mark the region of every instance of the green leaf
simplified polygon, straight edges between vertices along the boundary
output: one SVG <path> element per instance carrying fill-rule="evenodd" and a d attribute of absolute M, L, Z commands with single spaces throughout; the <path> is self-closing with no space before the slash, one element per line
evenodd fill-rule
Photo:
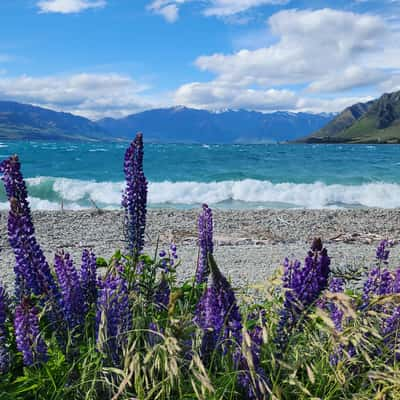
<path fill-rule="evenodd" d="M 107 267 L 108 265 L 107 261 L 103 258 L 102 257 L 98 257 L 96 260 L 96 263 L 97 267 Z"/>

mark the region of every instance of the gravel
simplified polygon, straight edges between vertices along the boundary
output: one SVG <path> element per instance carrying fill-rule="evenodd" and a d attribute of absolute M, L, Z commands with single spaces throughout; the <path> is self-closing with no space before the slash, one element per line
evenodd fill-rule
<path fill-rule="evenodd" d="M 372 209 L 340 210 L 273 210 L 214 210 L 214 221 L 215 255 L 220 268 L 239 286 L 249 283 L 259 283 L 265 280 L 279 267 L 286 256 L 295 258 L 304 259 L 309 244 L 314 237 L 322 237 L 332 258 L 333 265 L 342 267 L 363 263 L 372 263 L 376 246 L 381 238 L 385 238 L 400 242 L 400 210 Z M 107 258 L 111 256 L 116 249 L 124 249 L 123 230 L 123 212 L 86 210 L 84 211 L 41 211 L 33 212 L 37 239 L 51 262 L 57 249 L 63 249 L 71 253 L 78 262 L 83 248 L 91 248 L 97 255 Z M 147 237 L 146 250 L 153 253 L 158 242 L 160 247 L 166 248 L 173 241 L 177 246 L 181 261 L 178 277 L 184 279 L 191 277 L 195 268 L 197 257 L 196 239 L 197 233 L 197 211 L 191 210 L 151 209 L 148 214 Z M 7 213 L 0 212 L 0 279 L 8 285 L 12 286 L 14 258 L 7 239 Z M 392 252 L 394 260 L 399 258 L 399 251 L 396 246 Z"/>

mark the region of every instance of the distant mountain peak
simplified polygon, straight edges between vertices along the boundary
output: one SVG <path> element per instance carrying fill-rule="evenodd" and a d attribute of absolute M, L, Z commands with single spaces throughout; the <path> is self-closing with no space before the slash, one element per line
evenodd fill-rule
<path fill-rule="evenodd" d="M 224 109 L 213 111 L 194 109 L 179 105 L 174 107 L 149 110 L 130 115 L 119 119 L 105 118 L 95 122 L 79 116 L 15 102 L 0 102 L 0 139 L 23 139 L 106 140 L 130 140 L 138 130 L 144 132 L 145 138 L 149 142 L 212 143 L 265 143 L 290 140 L 310 133 L 320 128 L 332 119 L 328 116 L 313 114 L 285 112 L 262 113 L 255 111 L 236 109 Z"/>
<path fill-rule="evenodd" d="M 130 115 L 120 119 L 104 119 L 97 122 L 112 135 L 130 138 L 135 131 L 140 130 L 144 132 L 147 141 L 158 142 L 203 143 L 256 143 L 284 141 L 306 135 L 323 126 L 331 120 L 332 116 L 302 113 L 283 112 L 263 113 L 255 111 L 236 109 L 205 110 L 189 108 L 184 106 L 175 106 L 175 107 L 156 109 Z"/>
<path fill-rule="evenodd" d="M 185 106 L 183 105 L 178 105 L 171 107 L 168 109 L 175 111 L 183 111 L 189 109 Z M 151 111 L 150 109 L 149 111 Z"/>

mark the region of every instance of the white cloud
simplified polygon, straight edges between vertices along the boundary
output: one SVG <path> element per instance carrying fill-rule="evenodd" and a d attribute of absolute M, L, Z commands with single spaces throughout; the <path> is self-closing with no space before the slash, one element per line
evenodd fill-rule
<path fill-rule="evenodd" d="M 199 83 L 195 82 L 180 87 L 176 92 L 174 98 L 175 104 L 183 104 L 187 106 L 206 109 L 220 109 L 228 107 L 236 109 L 241 108 L 263 111 L 274 111 L 280 109 L 294 109 L 297 102 L 297 97 L 292 91 L 271 89 L 265 90 L 257 90 L 228 84 L 226 85 L 220 82 Z"/>
<path fill-rule="evenodd" d="M 341 112 L 346 108 L 357 103 L 362 103 L 367 102 L 376 98 L 372 96 L 349 96 L 347 97 L 338 97 L 326 99 L 327 98 L 308 98 L 304 97 L 299 99 L 298 104 L 297 102 L 295 111 L 304 112 L 320 113 L 325 112 Z"/>
<path fill-rule="evenodd" d="M 250 9 L 264 5 L 269 5 L 286 4 L 290 2 L 290 0 L 153 0 L 147 8 L 156 14 L 162 15 L 168 22 L 175 22 L 179 17 L 179 8 L 185 3 L 192 2 L 196 2 L 206 5 L 202 13 L 207 16 L 226 17 L 231 17 L 244 12 Z M 247 21 L 247 19 L 240 19 L 235 22 L 240 22 Z"/>
<path fill-rule="evenodd" d="M 177 21 L 179 17 L 179 6 L 188 1 L 189 0 L 154 0 L 147 8 L 154 13 L 163 16 L 166 21 L 170 23 L 173 23 Z"/>
<path fill-rule="evenodd" d="M 160 9 L 159 12 L 166 20 L 166 21 L 171 23 L 176 22 L 179 16 L 179 10 L 177 6 L 173 4 L 170 4 Z"/>
<path fill-rule="evenodd" d="M 308 91 L 313 92 L 336 92 L 354 89 L 355 88 L 372 85 L 383 81 L 387 76 L 387 72 L 381 70 L 365 68 L 358 65 L 351 65 L 342 71 L 329 73 L 325 76 L 318 80 L 316 80 L 309 85 Z"/>
<path fill-rule="evenodd" d="M 371 98 L 354 96 L 353 89 L 373 86 L 372 92 L 379 94 L 379 85 L 390 78 L 392 74 L 400 73 L 396 68 L 400 58 L 382 57 L 383 54 L 391 55 L 398 51 L 392 28 L 387 21 L 378 16 L 327 9 L 317 10 L 295 10 L 280 11 L 268 19 L 269 35 L 273 35 L 276 39 L 274 43 L 252 50 L 245 49 L 229 54 L 216 54 L 197 57 L 194 64 L 201 70 L 215 74 L 215 78 L 208 82 L 198 82 L 188 83 L 177 89 L 175 96 L 175 102 L 194 106 L 211 108 L 216 107 L 250 108 L 265 111 L 279 108 L 283 109 L 315 111 L 338 111 L 356 101 L 361 101 Z M 325 94 L 318 98 L 317 93 Z"/>
<path fill-rule="evenodd" d="M 400 89 L 400 72 L 399 72 L 395 74 L 394 74 L 388 79 L 383 82 L 382 83 L 379 87 L 381 91 L 388 92 L 399 91 Z"/>
<path fill-rule="evenodd" d="M 237 109 L 248 109 L 263 112 L 270 112 L 280 110 L 287 110 L 291 111 L 319 113 L 324 112 L 338 112 L 349 106 L 359 102 L 365 102 L 373 99 L 373 96 L 356 96 L 325 98 L 315 97 L 304 97 L 293 91 L 282 89 L 279 90 L 275 89 L 251 89 L 229 84 L 225 85 L 215 81 L 207 83 L 190 83 L 182 86 L 176 91 L 174 99 L 175 104 L 185 105 L 190 107 L 213 110 L 228 108 Z"/>
<path fill-rule="evenodd" d="M 155 104 L 142 93 L 149 88 L 138 83 L 128 76 L 117 74 L 89 74 L 84 73 L 67 76 L 31 77 L 25 75 L 17 77 L 0 77 L 0 98 L 30 103 L 54 109 L 73 113 L 95 119 L 107 116 L 122 116 L 145 109 L 150 108 Z"/>
<path fill-rule="evenodd" d="M 224 17 L 229 16 L 249 10 L 251 8 L 257 7 L 265 5 L 287 4 L 291 0 L 210 0 L 208 7 L 204 10 L 204 14 L 208 16 L 213 16 Z"/>
<path fill-rule="evenodd" d="M 77 13 L 93 8 L 100 8 L 106 6 L 106 0 L 42 0 L 37 3 L 37 5 L 39 8 L 40 12 L 45 13 L 63 13 L 61 14 Z"/>
<path fill-rule="evenodd" d="M 379 47 L 385 34 L 385 23 L 381 18 L 368 15 L 363 15 L 327 9 L 315 11 L 303 11 L 293 10 L 283 11 L 273 15 L 269 20 L 271 32 L 278 38 L 278 42 L 269 47 L 265 47 L 254 50 L 242 50 L 231 55 L 217 54 L 210 56 L 201 56 L 196 61 L 196 65 L 201 69 L 216 73 L 219 80 L 247 84 L 255 83 L 263 85 L 276 84 L 303 83 L 324 76 L 329 71 L 345 68 L 351 63 L 356 63 L 361 56 Z"/>

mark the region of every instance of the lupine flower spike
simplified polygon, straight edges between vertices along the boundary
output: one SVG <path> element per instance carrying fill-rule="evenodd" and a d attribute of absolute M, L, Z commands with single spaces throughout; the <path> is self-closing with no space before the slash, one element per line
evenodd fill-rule
<path fill-rule="evenodd" d="M 80 278 L 83 295 L 85 304 L 88 309 L 97 302 L 97 269 L 96 256 L 92 253 L 85 249 L 82 254 L 82 263 L 80 273 Z"/>
<path fill-rule="evenodd" d="M 387 249 L 389 243 L 386 239 L 380 242 L 380 243 L 376 251 L 376 267 L 370 270 L 367 280 L 365 282 L 363 290 L 363 308 L 369 305 L 370 299 L 372 295 L 381 295 L 390 294 L 392 291 L 394 283 L 394 278 L 391 273 L 387 268 L 382 268 L 382 264 L 387 266 L 390 253 L 390 250 Z"/>
<path fill-rule="evenodd" d="M 34 306 L 32 306 L 30 301 L 28 298 L 24 298 L 16 308 L 15 313 L 14 325 L 17 347 L 20 352 L 22 352 L 24 365 L 30 366 L 38 362 L 42 362 L 47 360 L 47 347 L 40 333 L 38 314 L 39 314 L 39 310 Z"/>
<path fill-rule="evenodd" d="M 331 302 L 328 306 L 331 316 L 331 318 L 335 326 L 336 331 L 340 331 L 343 329 L 342 324 L 343 314 L 344 314 L 343 310 L 338 307 L 334 302 Z M 344 289 L 344 280 L 341 278 L 332 278 L 329 284 L 329 291 L 332 293 L 343 293 Z"/>
<path fill-rule="evenodd" d="M 282 349 L 286 346 L 288 332 L 295 326 L 301 314 L 318 299 L 323 290 L 327 287 L 330 270 L 330 259 L 325 248 L 324 249 L 320 239 L 315 239 L 307 256 L 303 268 L 299 261 L 290 262 L 287 258 L 284 263 L 283 287 L 286 289 L 285 294 L 284 304 L 280 314 L 280 319 L 277 330 L 277 346 Z"/>
<path fill-rule="evenodd" d="M 203 204 L 202 208 L 203 208 L 202 212 L 199 217 L 198 221 L 199 249 L 199 254 L 195 280 L 196 279 L 196 284 L 200 284 L 207 281 L 210 270 L 208 260 L 208 255 L 213 255 L 213 217 L 211 208 L 209 208 L 207 204 Z"/>
<path fill-rule="evenodd" d="M 147 207 L 147 182 L 143 170 L 143 138 L 141 133 L 138 133 L 135 139 L 125 153 L 124 169 L 126 181 L 126 187 L 123 194 L 122 205 L 125 211 L 125 232 L 129 251 L 133 257 L 137 257 L 142 251 L 144 245 L 144 241 Z"/>
<path fill-rule="evenodd" d="M 211 353 L 216 349 L 221 347 L 226 348 L 239 345 L 242 341 L 242 319 L 239 310 L 234 292 L 228 281 L 219 270 L 214 260 L 213 256 L 209 253 L 208 260 L 211 270 L 212 282 L 203 295 L 197 306 L 195 321 L 203 331 L 202 349 L 201 349 L 203 361 L 206 363 L 209 361 Z"/>
<path fill-rule="evenodd" d="M 268 398 L 267 392 L 268 380 L 264 370 L 261 365 L 261 347 L 263 343 L 263 335 L 262 326 L 265 322 L 265 314 L 261 311 L 256 317 L 258 320 L 259 324 L 255 325 L 250 331 L 244 333 L 244 337 L 242 345 L 235 355 L 235 362 L 239 372 L 238 377 L 238 381 L 243 394 L 244 398 L 252 400 L 259 400 Z"/>
<path fill-rule="evenodd" d="M 28 295 L 32 293 L 39 296 L 43 295 L 45 299 L 54 301 L 58 296 L 57 289 L 48 264 L 40 247 L 37 243 L 28 200 L 28 195 L 25 182 L 21 173 L 19 158 L 15 155 L 3 161 L 0 165 L 0 170 L 3 174 L 2 178 L 11 208 L 9 212 L 8 223 L 8 229 L 9 241 L 15 255 L 16 261 L 15 267 L 16 281 L 16 292 L 18 299 L 23 295 Z"/>
<path fill-rule="evenodd" d="M 84 318 L 87 311 L 87 304 L 86 304 L 78 273 L 73 264 L 73 261 L 68 253 L 61 252 L 55 255 L 55 269 L 61 291 L 61 295 L 62 297 L 61 302 L 65 320 L 66 320 L 68 329 L 73 330 L 79 327 L 83 327 Z"/>
<path fill-rule="evenodd" d="M 1 285 L 0 287 L 0 375 L 6 373 L 9 368 L 10 358 L 8 350 L 6 346 L 7 342 L 7 332 L 6 328 L 7 312 L 9 300 L 5 290 Z"/>
<path fill-rule="evenodd" d="M 97 345 L 99 349 L 106 352 L 113 361 L 115 365 L 119 365 L 123 348 L 127 341 L 126 333 L 132 328 L 132 318 L 129 303 L 127 283 L 124 278 L 119 275 L 108 274 L 104 281 L 101 284 L 97 305 L 96 325 L 97 337 Z"/>

